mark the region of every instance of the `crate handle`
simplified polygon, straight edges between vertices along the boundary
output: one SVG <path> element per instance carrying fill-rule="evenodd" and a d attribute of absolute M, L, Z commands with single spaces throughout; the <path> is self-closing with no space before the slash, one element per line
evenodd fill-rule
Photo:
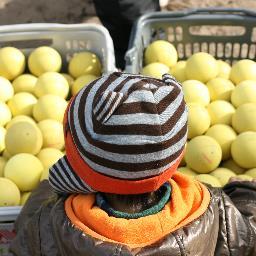
<path fill-rule="evenodd" d="M 242 14 L 247 16 L 256 17 L 256 12 L 251 10 L 240 8 L 230 8 L 217 7 L 213 8 L 197 8 L 187 9 L 179 11 L 175 11 L 153 12 L 146 14 L 139 18 L 134 26 L 136 26 L 136 24 L 141 24 L 148 20 L 153 19 L 174 18 L 200 14 L 230 14 L 228 15 L 237 14 Z"/>
<path fill-rule="evenodd" d="M 236 26 L 228 25 L 218 25 L 212 24 L 214 25 L 192 25 L 188 27 L 188 31 L 190 35 L 195 36 L 203 36 L 214 37 L 219 36 L 219 37 L 224 35 L 225 36 L 235 37 L 245 35 L 246 31 L 246 27 L 244 26 L 234 25 Z M 209 31 L 210 28 L 214 30 L 221 29 L 224 31 L 220 30 L 218 32 L 218 34 L 216 33 L 217 31 L 213 32 L 214 31 Z M 199 29 L 201 30 L 196 30 Z"/>
<path fill-rule="evenodd" d="M 247 9 L 239 8 L 232 8 L 218 7 L 214 7 L 212 8 L 202 8 L 188 9 L 188 12 L 183 12 L 186 14 L 195 14 L 208 13 L 212 14 L 219 13 L 226 13 L 230 14 L 235 13 L 233 14 L 241 13 L 249 16 L 253 16 L 256 17 L 256 12 Z"/>
<path fill-rule="evenodd" d="M 138 50 L 134 47 L 130 49 L 126 52 L 125 56 L 125 60 L 127 65 L 131 65 L 133 61 L 135 55 L 137 51 Z"/>

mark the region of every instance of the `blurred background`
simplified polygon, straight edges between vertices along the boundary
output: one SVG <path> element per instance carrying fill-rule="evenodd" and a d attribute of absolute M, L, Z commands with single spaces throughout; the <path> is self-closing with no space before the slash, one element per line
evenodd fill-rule
<path fill-rule="evenodd" d="M 0 0 L 0 25 L 7 24 L 27 23 L 36 22 L 47 22 L 70 23 L 78 23 L 91 22 L 100 23 L 99 19 L 97 18 L 93 2 L 92 0 L 35 0 Z M 241 7 L 245 8 L 256 9 L 256 1 L 254 0 L 199 0 L 161 0 L 161 8 L 164 10 L 178 10 L 187 8 L 212 6 L 221 7 Z M 104 1 L 108 0 L 101 0 Z"/>

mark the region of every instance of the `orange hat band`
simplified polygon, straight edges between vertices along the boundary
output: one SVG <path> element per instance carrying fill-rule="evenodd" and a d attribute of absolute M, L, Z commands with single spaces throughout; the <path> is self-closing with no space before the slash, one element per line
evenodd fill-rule
<path fill-rule="evenodd" d="M 81 157 L 73 141 L 73 140 L 69 130 L 66 134 L 66 155 L 70 165 L 71 165 L 74 172 L 87 184 L 94 190 L 103 192 L 107 193 L 126 194 L 139 194 L 151 192 L 156 190 L 165 182 L 171 178 L 173 174 L 177 169 L 180 162 L 183 156 L 184 152 L 180 155 L 175 163 L 169 168 L 161 174 L 157 176 L 145 179 L 139 180 L 126 180 L 118 179 L 103 175 L 93 170 Z"/>

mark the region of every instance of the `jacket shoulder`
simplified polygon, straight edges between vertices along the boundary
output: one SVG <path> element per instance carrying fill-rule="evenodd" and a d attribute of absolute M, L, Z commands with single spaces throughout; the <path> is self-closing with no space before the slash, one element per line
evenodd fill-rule
<path fill-rule="evenodd" d="M 223 189 L 218 189 L 210 188 L 211 193 L 213 197 L 218 202 L 219 216 L 219 226 L 218 239 L 216 244 L 216 248 L 215 255 L 256 255 L 256 231 L 253 224 L 251 220 L 256 217 L 256 198 L 254 192 L 255 188 L 252 184 L 244 182 L 239 182 L 239 184 L 234 183 L 229 184 Z M 235 189 L 236 193 L 233 193 Z"/>
<path fill-rule="evenodd" d="M 34 256 L 45 255 L 54 256 L 58 255 L 57 252 L 54 240 L 54 236 L 52 230 L 52 224 L 50 218 L 51 211 L 57 200 L 57 196 L 53 192 L 50 187 L 47 181 L 40 183 L 38 188 L 32 193 L 17 219 L 15 223 L 15 230 L 17 234 L 11 245 L 10 250 L 14 255 L 25 256 Z"/>

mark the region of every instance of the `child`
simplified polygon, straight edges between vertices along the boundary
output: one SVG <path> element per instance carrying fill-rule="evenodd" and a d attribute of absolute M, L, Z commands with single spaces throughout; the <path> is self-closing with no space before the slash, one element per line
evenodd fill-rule
<path fill-rule="evenodd" d="M 226 255 L 252 256 L 256 254 L 256 184 L 252 182 L 234 182 L 226 186 L 224 190 L 209 188 L 197 181 L 177 172 L 177 168 L 183 156 L 187 135 L 187 110 L 180 84 L 169 75 L 165 75 L 162 80 L 116 72 L 99 78 L 80 91 L 70 102 L 64 118 L 64 126 L 66 155 L 50 168 L 49 181 L 42 182 L 29 199 L 16 223 L 17 236 L 10 249 L 16 255 L 27 256 L 48 255 L 88 256 L 127 255 L 156 256 L 193 255 L 197 256 Z"/>

